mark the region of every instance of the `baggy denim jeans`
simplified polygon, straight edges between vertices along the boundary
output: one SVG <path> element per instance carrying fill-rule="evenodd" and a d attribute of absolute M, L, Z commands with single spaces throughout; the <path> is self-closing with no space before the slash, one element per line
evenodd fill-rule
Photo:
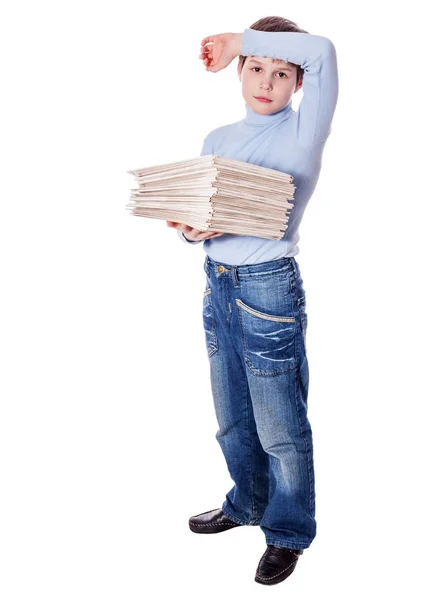
<path fill-rule="evenodd" d="M 306 331 L 307 327 L 306 298 L 298 264 L 293 256 L 262 263 L 237 266 L 216 262 L 206 255 L 204 266 L 206 282 L 203 298 L 203 320 L 210 372 L 213 401 L 219 427 L 216 438 L 224 455 L 229 473 L 234 484 L 223 501 L 222 510 L 231 519 L 243 525 L 259 525 L 265 535 L 267 544 L 285 548 L 302 549 L 308 548 L 316 534 L 312 431 L 307 416 L 309 373 L 306 351 Z"/>

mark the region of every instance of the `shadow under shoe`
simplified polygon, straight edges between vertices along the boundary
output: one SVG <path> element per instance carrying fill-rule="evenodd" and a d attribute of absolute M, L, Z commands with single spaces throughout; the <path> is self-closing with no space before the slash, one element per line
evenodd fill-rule
<path fill-rule="evenodd" d="M 221 508 L 218 508 L 193 516 L 189 518 L 189 526 L 192 531 L 196 533 L 202 533 L 206 534 L 211 533 L 218 533 L 242 525 L 237 523 L 228 518 L 223 512 Z"/>
<path fill-rule="evenodd" d="M 291 549 L 267 545 L 267 548 L 260 560 L 257 569 L 255 577 L 256 582 L 267 585 L 272 585 L 280 582 L 287 578 L 294 570 L 299 557 L 304 551 L 300 549 Z"/>

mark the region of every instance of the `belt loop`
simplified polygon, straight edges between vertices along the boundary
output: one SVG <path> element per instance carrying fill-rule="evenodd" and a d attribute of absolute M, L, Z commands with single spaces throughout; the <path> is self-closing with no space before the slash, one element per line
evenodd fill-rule
<path fill-rule="evenodd" d="M 239 279 L 237 270 L 237 266 L 231 266 L 232 272 L 232 277 L 234 284 L 235 287 L 239 287 L 239 283 L 240 281 Z"/>

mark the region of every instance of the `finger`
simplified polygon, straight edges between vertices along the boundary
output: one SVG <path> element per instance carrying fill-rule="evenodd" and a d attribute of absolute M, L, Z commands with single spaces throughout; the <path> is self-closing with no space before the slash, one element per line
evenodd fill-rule
<path fill-rule="evenodd" d="M 203 38 L 201 42 L 201 46 L 203 46 L 208 43 L 211 43 L 213 40 L 214 36 L 208 36 L 204 38 Z"/>
<path fill-rule="evenodd" d="M 207 234 L 204 236 L 202 236 L 202 239 L 209 239 L 223 234 L 219 232 L 216 233 L 213 233 Z"/>

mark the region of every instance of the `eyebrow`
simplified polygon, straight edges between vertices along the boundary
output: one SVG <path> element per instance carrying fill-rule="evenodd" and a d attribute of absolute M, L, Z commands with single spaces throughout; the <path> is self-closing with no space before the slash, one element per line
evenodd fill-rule
<path fill-rule="evenodd" d="M 292 68 L 279 66 L 278 68 L 284 71 L 288 71 L 293 72 Z M 253 62 L 262 65 L 266 64 L 267 63 L 263 63 L 254 59 L 251 59 L 247 62 Z"/>

